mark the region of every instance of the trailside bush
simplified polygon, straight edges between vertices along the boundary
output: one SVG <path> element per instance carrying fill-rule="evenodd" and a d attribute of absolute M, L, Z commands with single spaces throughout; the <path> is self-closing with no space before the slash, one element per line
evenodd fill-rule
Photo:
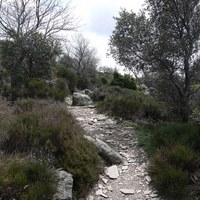
<path fill-rule="evenodd" d="M 57 78 L 52 85 L 48 84 L 45 80 L 36 80 L 34 79 L 29 81 L 26 90 L 25 94 L 23 96 L 31 98 L 35 98 L 44 99 L 51 98 L 55 100 L 62 101 L 64 101 L 64 98 L 67 96 L 68 92 L 68 88 L 67 84 L 65 80 L 61 78 Z"/>
<path fill-rule="evenodd" d="M 121 88 L 125 88 L 133 90 L 136 90 L 137 86 L 136 88 L 136 83 L 134 78 L 129 75 L 126 74 L 124 75 L 119 74 L 116 70 L 113 74 L 113 78 L 111 82 L 110 83 L 111 86 L 120 86 Z"/>
<path fill-rule="evenodd" d="M 200 145 L 199 147 L 200 141 L 200 127 L 196 125 L 180 123 L 164 123 L 154 128 L 151 134 L 151 140 L 150 142 L 152 146 L 154 149 L 162 147 L 167 147 L 171 145 L 178 144 L 176 143 L 186 145 L 197 151 L 200 151 Z"/>
<path fill-rule="evenodd" d="M 162 148 L 157 150 L 150 161 L 149 169 L 149 173 L 151 174 L 154 185 L 158 190 L 161 195 L 168 199 L 180 199 L 180 200 L 184 199 L 188 199 L 191 192 L 191 187 L 192 183 L 190 177 L 191 174 L 195 171 L 195 167 L 194 162 L 197 158 L 197 154 L 191 149 L 183 145 L 176 145 L 170 148 Z"/>
<path fill-rule="evenodd" d="M 150 134 L 149 143 L 150 141 L 152 159 L 151 157 L 149 168 L 149 171 L 152 177 L 153 183 L 160 193 L 162 195 L 167 199 L 175 199 L 173 200 L 181 199 L 195 199 L 200 193 L 200 187 L 198 187 L 199 181 L 199 169 L 200 165 L 199 158 L 200 146 L 199 148 L 200 138 L 200 127 L 196 125 L 180 123 L 165 123 L 156 127 Z"/>
<path fill-rule="evenodd" d="M 99 110 L 105 112 L 107 112 L 116 116 L 121 117 L 125 119 L 140 119 L 144 118 L 148 119 L 159 120 L 162 118 L 162 108 L 160 103 L 147 96 L 146 96 L 140 92 L 126 89 L 122 89 L 119 87 L 114 86 L 116 87 L 110 87 L 105 89 L 104 94 L 105 94 L 105 98 L 101 101 L 99 101 L 97 105 Z M 97 91 L 96 94 L 98 94 Z M 98 99 L 97 96 L 96 99 Z"/>
<path fill-rule="evenodd" d="M 98 179 L 100 171 L 100 160 L 96 149 L 88 141 L 83 138 L 83 129 L 79 127 L 73 117 L 67 110 L 66 106 L 61 103 L 54 103 L 51 101 L 39 100 L 29 100 L 18 101 L 17 104 L 16 114 L 7 128 L 8 136 L 6 141 L 2 145 L 3 150 L 8 153 L 26 153 L 24 154 L 33 153 L 38 158 L 45 155 L 48 155 L 51 162 L 60 168 L 72 173 L 74 180 L 74 195 L 80 197 L 84 196 L 92 186 Z"/>
<path fill-rule="evenodd" d="M 2 157 L 1 155 L 0 160 L 0 199 L 12 199 L 35 200 L 43 200 L 52 199 L 57 190 L 57 179 L 54 172 L 47 167 L 44 163 L 40 163 L 36 161 L 31 161 L 25 160 L 17 156 L 13 157 L 13 156 Z"/>
<path fill-rule="evenodd" d="M 77 85 L 78 80 L 78 76 L 71 70 L 73 69 L 70 69 L 61 65 L 59 66 L 58 66 L 56 70 L 57 70 L 56 74 L 58 78 L 62 78 L 66 80 L 70 91 L 72 94 L 75 90 Z"/>

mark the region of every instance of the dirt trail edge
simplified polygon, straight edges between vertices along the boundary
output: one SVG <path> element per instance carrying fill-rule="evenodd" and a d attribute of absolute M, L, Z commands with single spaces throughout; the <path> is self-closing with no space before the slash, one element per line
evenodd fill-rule
<path fill-rule="evenodd" d="M 113 119 L 102 114 L 97 113 L 96 109 L 93 107 L 69 106 L 69 111 L 74 115 L 76 119 L 85 130 L 89 136 L 94 138 L 98 138 L 105 142 L 112 148 L 119 153 L 123 158 L 123 163 L 119 165 L 113 167 L 109 169 L 107 168 L 105 169 L 105 173 L 101 175 L 99 180 L 86 199 L 87 200 L 100 200 L 104 199 L 115 200 L 149 200 L 151 199 L 156 200 L 160 199 L 150 185 L 151 179 L 148 175 L 147 170 L 147 159 L 143 150 L 137 147 L 137 138 L 132 127 L 128 127 L 123 125 L 122 123 L 118 123 Z M 114 173 L 115 179 L 112 179 L 107 175 L 109 170 Z"/>

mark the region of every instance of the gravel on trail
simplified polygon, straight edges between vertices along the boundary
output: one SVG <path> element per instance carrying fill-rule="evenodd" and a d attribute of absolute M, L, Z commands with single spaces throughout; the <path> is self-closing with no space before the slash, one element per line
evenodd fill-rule
<path fill-rule="evenodd" d="M 91 191 L 87 198 L 84 200 L 101 200 L 105 199 L 112 200 L 160 200 L 155 191 L 151 186 L 151 179 L 147 171 L 148 161 L 143 150 L 137 146 L 137 137 L 135 133 L 134 128 L 126 126 L 122 123 L 119 123 L 110 117 L 103 114 L 99 114 L 96 110 L 94 106 L 68 106 L 69 111 L 73 114 L 78 122 L 84 129 L 88 135 L 94 138 L 98 138 L 106 143 L 121 155 L 123 159 L 123 163 L 118 165 L 109 166 L 105 167 L 104 174 L 101 175 L 98 182 Z"/>

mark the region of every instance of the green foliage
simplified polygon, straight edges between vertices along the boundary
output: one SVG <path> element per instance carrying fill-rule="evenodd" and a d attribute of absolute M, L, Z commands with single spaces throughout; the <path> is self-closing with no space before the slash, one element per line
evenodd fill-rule
<path fill-rule="evenodd" d="M 118 87 L 114 86 L 116 87 L 110 87 L 105 89 L 104 93 L 105 97 L 103 101 L 98 102 L 98 107 L 100 111 L 104 111 L 122 118 L 127 119 L 145 118 L 148 119 L 159 120 L 161 117 L 161 105 L 160 103 L 145 95 L 139 92 L 131 90 L 126 89 L 122 89 Z"/>
<path fill-rule="evenodd" d="M 148 134 L 150 136 L 145 144 L 144 143 L 145 147 L 150 147 L 148 150 L 151 156 L 149 171 L 152 177 L 153 183 L 160 193 L 164 198 L 169 199 L 190 199 L 192 194 L 195 200 L 195 198 L 199 192 L 198 182 L 199 178 L 191 179 L 191 177 L 197 176 L 199 167 L 199 154 L 200 150 L 199 146 L 200 138 L 200 127 L 196 125 L 179 123 L 166 123 L 155 127 L 153 131 L 149 131 Z"/>
<path fill-rule="evenodd" d="M 66 79 L 70 92 L 73 93 L 75 90 L 77 85 L 78 77 L 73 71 L 72 69 L 65 67 L 61 65 L 59 66 L 58 66 L 56 70 L 57 70 L 57 77 L 59 77 L 65 79 Z"/>
<path fill-rule="evenodd" d="M 165 146 L 165 147 L 173 145 L 178 143 L 179 144 L 187 145 L 188 146 L 197 151 L 200 151 L 199 142 L 200 144 L 200 127 L 195 125 L 179 123 L 166 123 L 160 125 L 153 130 L 151 140 L 151 145 L 155 148 L 153 149 L 159 148 Z"/>
<path fill-rule="evenodd" d="M 76 122 L 66 108 L 64 104 L 45 101 L 41 101 L 28 99 L 17 102 L 16 114 L 7 128 L 8 137 L 1 146 L 4 151 L 8 153 L 33 153 L 37 157 L 48 155 L 52 159 L 50 162 L 63 169 L 73 174 L 74 182 L 74 196 L 84 196 L 99 177 L 100 169 L 100 160 L 96 150 L 88 141 L 83 138 L 83 130 L 76 123 Z M 40 193 L 40 188 L 36 186 L 37 187 L 32 188 Z"/>
<path fill-rule="evenodd" d="M 127 75 L 123 75 L 119 74 L 116 70 L 113 74 L 113 78 L 110 84 L 110 85 L 115 86 L 120 86 L 121 88 L 125 88 L 129 89 L 136 90 L 136 83 L 134 78 L 129 75 L 125 74 Z"/>
<path fill-rule="evenodd" d="M 26 88 L 28 84 L 31 86 L 37 84 L 33 82 L 32 83 L 28 83 L 31 80 L 48 80 L 52 78 L 53 66 L 55 65 L 55 61 L 56 57 L 60 54 L 61 50 L 60 51 L 60 46 L 56 40 L 49 37 L 45 37 L 43 34 L 33 31 L 29 31 L 29 32 L 19 35 L 11 41 L 12 40 L 2 40 L 1 43 L 2 62 L 2 66 L 7 75 L 4 82 L 5 88 L 7 88 L 4 93 L 7 97 L 10 94 L 12 101 L 19 97 L 22 97 L 24 92 L 27 88 Z M 40 82 L 40 86 L 42 86 L 41 90 L 47 90 L 44 84 Z M 40 91 L 39 94 L 43 96 L 44 91 Z M 8 86 L 5 85 L 8 84 Z"/>
<path fill-rule="evenodd" d="M 170 148 L 162 148 L 157 150 L 153 156 L 150 162 L 149 171 L 152 176 L 153 183 L 160 193 L 163 196 L 168 199 L 188 199 L 191 192 L 191 181 L 190 177 L 191 173 L 195 170 L 194 162 L 197 158 L 197 154 L 191 149 L 183 145 L 176 145 Z"/>
<path fill-rule="evenodd" d="M 14 198 L 26 200 L 41 200 L 52 199 L 56 191 L 57 180 L 52 170 L 48 169 L 45 163 L 34 162 L 25 160 L 18 157 L 11 157 L 1 157 L 0 162 L 0 198 L 5 199 L 12 199 Z M 9 192 L 10 188 L 12 191 Z"/>
<path fill-rule="evenodd" d="M 173 110 L 173 113 L 183 121 L 185 122 L 189 120 L 190 110 L 190 101 L 194 93 L 198 91 L 192 86 L 199 82 L 198 77 L 198 68 L 200 61 L 197 57 L 193 61 L 193 51 L 198 52 L 200 48 L 195 45 L 199 43 L 200 35 L 200 29 L 199 22 L 200 14 L 198 6 L 199 2 L 195 0 L 173 1 L 175 0 L 161 0 L 159 1 L 147 0 L 144 9 L 137 13 L 123 9 L 119 13 L 118 17 L 115 17 L 116 23 L 115 29 L 113 31 L 110 40 L 110 52 L 117 62 L 134 72 L 143 74 L 146 84 L 150 88 L 153 95 L 168 104 L 170 103 L 169 110 Z M 182 70 L 182 74 L 178 72 Z"/>
<path fill-rule="evenodd" d="M 27 91 L 23 96 L 29 97 L 32 98 L 53 98 L 54 100 L 63 101 L 65 100 L 63 99 L 67 96 L 68 92 L 67 84 L 65 80 L 61 78 L 57 78 L 59 79 L 56 79 L 54 85 L 49 84 L 44 80 L 34 80 L 36 79 L 31 80 L 28 82 Z"/>

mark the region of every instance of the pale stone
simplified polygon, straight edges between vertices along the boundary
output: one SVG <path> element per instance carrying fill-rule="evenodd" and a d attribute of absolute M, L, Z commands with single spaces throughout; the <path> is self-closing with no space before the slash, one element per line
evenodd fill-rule
<path fill-rule="evenodd" d="M 72 98 L 72 105 L 77 106 L 84 106 L 93 104 L 93 102 L 89 96 L 85 94 L 77 93 L 79 92 L 74 92 Z"/>
<path fill-rule="evenodd" d="M 116 165 L 114 165 L 112 166 L 107 168 L 106 172 L 106 176 L 107 175 L 112 179 L 116 179 L 120 176 L 119 175 L 118 169 Z"/>
<path fill-rule="evenodd" d="M 103 178 L 102 177 L 102 182 L 103 180 L 104 184 L 107 184 L 108 180 L 109 179 Z"/>
<path fill-rule="evenodd" d="M 135 193 L 135 190 L 133 189 L 120 189 L 120 192 L 126 195 L 130 195 Z"/>
<path fill-rule="evenodd" d="M 93 137 L 88 136 L 84 136 L 85 138 L 86 139 L 94 144 L 98 149 L 101 156 L 102 154 L 102 158 L 103 157 L 108 161 L 113 164 L 118 164 L 122 162 L 122 159 L 120 155 L 115 151 L 107 144 L 101 140 L 97 138 L 95 139 L 91 138 Z"/>
<path fill-rule="evenodd" d="M 110 191 L 114 191 L 113 190 L 111 186 L 109 186 L 106 188 Z"/>
<path fill-rule="evenodd" d="M 58 190 L 56 194 L 55 194 L 53 199 L 56 200 L 72 200 L 72 191 L 73 183 L 73 179 L 71 174 L 66 172 L 62 170 L 58 170 L 57 172 L 58 180 L 58 186 L 57 190 Z"/>
<path fill-rule="evenodd" d="M 151 190 L 145 190 L 144 193 L 146 195 L 150 194 L 151 192 Z"/>
<path fill-rule="evenodd" d="M 96 195 L 99 196 L 101 196 L 105 198 L 108 198 L 108 196 L 103 193 L 102 189 L 100 189 L 96 191 Z"/>
<path fill-rule="evenodd" d="M 128 168 L 128 166 L 122 166 L 122 170 L 127 170 Z"/>
<path fill-rule="evenodd" d="M 148 181 L 146 182 L 151 182 L 151 180 L 152 180 L 150 176 L 146 176 L 145 179 Z"/>

